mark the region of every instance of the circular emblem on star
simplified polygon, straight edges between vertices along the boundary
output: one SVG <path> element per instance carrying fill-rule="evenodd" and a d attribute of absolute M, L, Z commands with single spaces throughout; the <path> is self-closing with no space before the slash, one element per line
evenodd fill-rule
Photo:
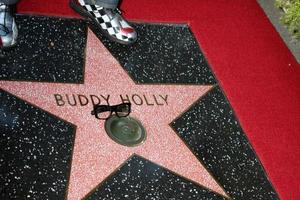
<path fill-rule="evenodd" d="M 136 146 L 142 144 L 146 139 L 146 132 L 141 122 L 134 118 L 130 117 L 123 117 L 121 118 L 114 115 L 107 120 L 106 119 L 105 125 L 105 129 L 109 137 L 114 141 L 122 145 L 127 146 Z"/>

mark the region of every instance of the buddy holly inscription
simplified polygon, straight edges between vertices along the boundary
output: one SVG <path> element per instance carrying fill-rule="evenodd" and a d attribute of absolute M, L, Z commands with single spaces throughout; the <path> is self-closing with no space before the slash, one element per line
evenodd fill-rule
<path fill-rule="evenodd" d="M 64 106 L 68 105 L 73 106 L 87 106 L 91 105 L 93 106 L 99 104 L 109 105 L 110 101 L 111 95 L 102 95 L 104 94 L 97 95 L 93 94 L 89 95 L 75 94 L 53 94 L 57 106 Z M 168 105 L 168 95 L 155 94 L 151 95 L 144 95 L 134 94 L 130 95 L 127 94 L 123 95 L 117 95 L 121 102 L 130 102 L 135 105 L 140 106 L 144 105 L 149 106 L 164 106 Z"/>

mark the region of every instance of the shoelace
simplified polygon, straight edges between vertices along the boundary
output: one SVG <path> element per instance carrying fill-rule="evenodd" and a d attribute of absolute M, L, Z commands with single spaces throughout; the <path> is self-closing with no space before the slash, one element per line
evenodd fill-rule
<path fill-rule="evenodd" d="M 115 9 L 117 13 L 121 15 L 123 12 L 121 9 L 117 8 Z"/>
<path fill-rule="evenodd" d="M 114 18 L 117 14 L 121 15 L 122 13 L 122 11 L 118 8 L 113 9 L 109 8 L 105 8 L 103 7 L 101 8 L 111 13 L 113 17 L 114 15 Z"/>

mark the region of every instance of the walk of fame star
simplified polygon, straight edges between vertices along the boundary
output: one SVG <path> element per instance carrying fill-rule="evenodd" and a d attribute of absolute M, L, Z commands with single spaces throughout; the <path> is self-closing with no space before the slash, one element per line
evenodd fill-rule
<path fill-rule="evenodd" d="M 76 127 L 76 135 L 73 153 L 71 172 L 68 189 L 68 194 L 67 199 L 72 200 L 76 200 L 84 198 L 89 192 L 108 177 L 126 161 L 133 155 L 138 155 L 172 171 L 177 174 L 191 181 L 222 195 L 227 197 L 227 195 L 193 153 L 185 144 L 169 125 L 172 121 L 186 110 L 191 105 L 210 90 L 214 86 L 210 85 L 148 85 L 137 84 L 133 81 L 101 43 L 93 33 L 89 30 L 87 44 L 84 83 L 80 84 L 52 83 L 17 81 L 0 81 L 1 88 L 31 103 L 36 106 L 49 112 L 69 122 L 73 123 Z M 120 96 L 125 95 L 132 97 L 136 95 L 140 97 L 157 95 L 155 96 L 167 97 L 166 103 L 153 105 L 143 104 L 133 104 L 131 116 L 138 119 L 144 126 L 147 133 L 147 138 L 145 142 L 135 147 L 128 147 L 118 144 L 109 138 L 104 129 L 104 121 L 97 120 L 91 115 L 92 105 L 87 103 L 74 105 L 64 104 L 64 106 L 58 105 L 54 95 L 70 94 L 87 96 L 94 95 L 109 97 L 109 103 L 114 104 L 120 104 Z"/>

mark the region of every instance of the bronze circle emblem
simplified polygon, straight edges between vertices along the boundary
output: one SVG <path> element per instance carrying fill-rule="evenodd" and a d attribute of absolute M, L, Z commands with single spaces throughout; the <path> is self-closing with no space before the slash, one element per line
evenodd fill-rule
<path fill-rule="evenodd" d="M 138 120 L 128 116 L 129 117 L 117 117 L 115 114 L 105 121 L 105 129 L 109 137 L 116 142 L 122 145 L 133 147 L 131 146 L 136 146 L 143 143 L 145 141 L 146 137 L 146 133 L 144 128 L 142 124 Z"/>

